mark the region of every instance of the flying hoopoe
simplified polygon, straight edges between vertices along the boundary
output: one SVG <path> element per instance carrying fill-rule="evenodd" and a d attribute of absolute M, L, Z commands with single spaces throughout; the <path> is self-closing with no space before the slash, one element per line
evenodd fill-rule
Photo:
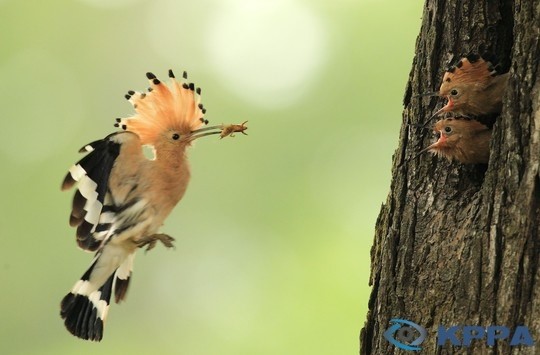
<path fill-rule="evenodd" d="M 70 225 L 77 228 L 76 236 L 78 245 L 84 250 L 96 253 L 91 265 L 61 302 L 61 315 L 67 328 L 73 335 L 86 340 L 101 341 L 103 334 L 103 328 L 113 290 L 117 304 L 125 298 L 131 276 L 134 257 L 137 249 L 145 246 L 151 250 L 159 240 L 168 248 L 173 246 L 174 238 L 158 232 L 166 218 L 185 193 L 190 177 L 186 151 L 194 140 L 212 134 L 232 133 L 248 129 L 243 125 L 223 125 L 200 128 L 209 122 L 203 118 L 206 110 L 200 102 L 201 90 L 192 83 L 178 82 L 175 78 L 173 72 L 169 71 L 170 85 L 164 84 L 151 73 L 146 73 L 151 85 L 147 92 L 129 91 L 126 97 L 132 104 L 136 112 L 133 116 L 117 120 L 116 126 L 123 130 L 86 145 L 80 151 L 88 154 L 70 168 L 62 184 L 62 191 L 78 184 L 73 200 Z M 143 155 L 143 146 L 151 146 L 155 152 L 152 160 Z M 187 79 L 185 71 L 182 78 Z"/>
<path fill-rule="evenodd" d="M 492 131 L 487 127 L 478 121 L 459 118 L 447 118 L 439 121 L 434 124 L 433 131 L 437 137 L 437 141 L 421 151 L 418 155 L 428 151 L 451 160 L 457 160 L 465 164 L 487 164 L 489 160 L 490 148 L 490 142 Z"/>

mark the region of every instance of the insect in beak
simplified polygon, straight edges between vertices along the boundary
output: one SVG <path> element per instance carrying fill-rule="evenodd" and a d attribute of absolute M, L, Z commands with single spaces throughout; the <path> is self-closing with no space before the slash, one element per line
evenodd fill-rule
<path fill-rule="evenodd" d="M 189 136 L 189 140 L 192 141 L 199 138 L 210 135 L 219 134 L 221 138 L 228 136 L 234 137 L 233 133 L 239 132 L 245 135 L 248 135 L 244 132 L 248 127 L 244 125 L 248 122 L 246 121 L 241 124 L 218 125 L 207 127 L 205 127 L 192 131 Z"/>
<path fill-rule="evenodd" d="M 237 124 L 226 125 L 228 126 L 223 126 L 222 131 L 220 135 L 220 139 L 221 139 L 228 136 L 234 137 L 234 133 L 240 132 L 244 135 L 248 135 L 244 131 L 248 129 L 248 127 L 244 125 L 249 121 L 246 121 L 239 125 Z"/>

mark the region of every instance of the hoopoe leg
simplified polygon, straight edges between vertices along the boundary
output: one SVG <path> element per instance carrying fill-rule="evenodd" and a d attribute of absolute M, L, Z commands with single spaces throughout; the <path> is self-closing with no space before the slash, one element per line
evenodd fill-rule
<path fill-rule="evenodd" d="M 174 246 L 172 242 L 176 239 L 166 234 L 160 233 L 159 234 L 155 234 L 143 237 L 136 242 L 137 246 L 141 248 L 147 245 L 146 252 L 154 248 L 157 242 L 158 241 L 159 241 L 167 248 L 175 247 Z"/>

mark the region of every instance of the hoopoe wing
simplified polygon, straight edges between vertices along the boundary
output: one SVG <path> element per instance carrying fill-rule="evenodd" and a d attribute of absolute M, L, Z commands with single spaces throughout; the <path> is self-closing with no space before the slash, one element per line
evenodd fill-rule
<path fill-rule="evenodd" d="M 85 145 L 79 152 L 89 152 L 86 156 L 71 167 L 62 184 L 62 190 L 66 190 L 78 183 L 77 190 L 73 198 L 72 209 L 70 217 L 70 225 L 77 228 L 76 235 L 78 244 L 83 250 L 96 251 L 114 231 L 113 226 L 117 216 L 123 206 L 117 206 L 110 189 L 110 178 L 117 159 L 127 160 L 132 159 L 135 169 L 144 158 L 139 137 L 135 134 L 130 132 L 116 132 L 104 138 Z"/>

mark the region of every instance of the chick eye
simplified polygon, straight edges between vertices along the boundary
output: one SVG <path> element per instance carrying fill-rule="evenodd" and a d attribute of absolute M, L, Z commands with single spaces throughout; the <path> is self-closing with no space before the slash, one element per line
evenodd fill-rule
<path fill-rule="evenodd" d="M 454 96 L 458 95 L 458 90 L 456 89 L 452 89 L 450 93 L 453 97 Z"/>
<path fill-rule="evenodd" d="M 434 132 L 434 135 L 436 139 L 439 139 L 441 134 L 439 133 L 441 132 L 438 131 Z"/>
<path fill-rule="evenodd" d="M 444 127 L 445 134 L 446 133 L 451 133 L 452 131 L 452 127 L 448 126 Z"/>
<path fill-rule="evenodd" d="M 180 137 L 180 135 L 176 133 L 175 132 L 172 136 L 173 141 L 174 140 L 178 140 Z"/>

